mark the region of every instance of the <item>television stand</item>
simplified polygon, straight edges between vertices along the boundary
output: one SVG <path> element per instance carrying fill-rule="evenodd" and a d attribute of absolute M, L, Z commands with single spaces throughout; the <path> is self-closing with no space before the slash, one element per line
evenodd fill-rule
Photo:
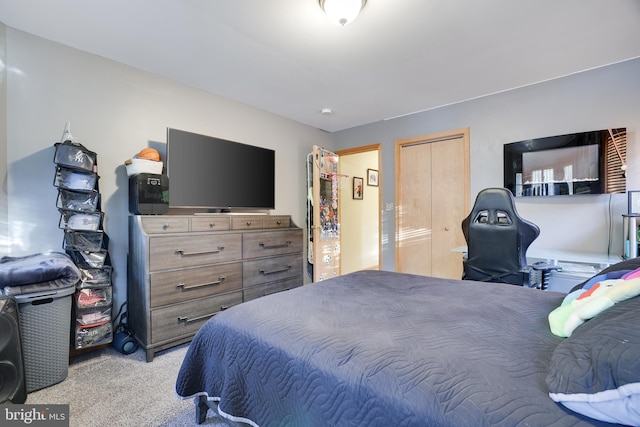
<path fill-rule="evenodd" d="M 210 216 L 178 215 L 141 215 L 129 217 L 129 234 L 127 319 L 130 330 L 135 333 L 134 337 L 145 351 L 147 361 L 152 361 L 155 353 L 191 340 L 199 328 L 212 316 L 234 305 L 270 294 L 303 285 L 303 230 L 293 223 L 289 215 L 271 215 L 237 216 L 220 214 Z"/>

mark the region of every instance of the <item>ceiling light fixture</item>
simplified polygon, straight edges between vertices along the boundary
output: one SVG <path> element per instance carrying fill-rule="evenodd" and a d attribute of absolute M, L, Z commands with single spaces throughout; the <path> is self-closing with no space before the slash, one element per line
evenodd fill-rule
<path fill-rule="evenodd" d="M 340 25 L 344 26 L 355 20 L 365 5 L 367 0 L 319 0 L 320 6 L 331 21 Z"/>

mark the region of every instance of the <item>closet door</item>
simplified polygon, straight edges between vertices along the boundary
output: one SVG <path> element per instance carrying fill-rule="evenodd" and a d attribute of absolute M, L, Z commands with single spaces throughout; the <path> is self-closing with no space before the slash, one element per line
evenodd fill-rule
<path fill-rule="evenodd" d="M 459 279 L 462 274 L 462 261 L 461 254 L 451 250 L 465 244 L 460 224 L 469 210 L 469 187 L 468 130 L 463 130 L 396 141 L 396 271 L 417 274 Z"/>
<path fill-rule="evenodd" d="M 452 249 L 466 244 L 461 226 L 462 219 L 469 213 L 469 197 L 467 173 L 464 168 L 465 148 L 464 138 L 460 136 L 454 139 L 432 143 L 432 185 L 431 189 L 432 221 L 432 243 L 431 260 L 432 266 L 431 275 L 438 277 L 453 278 L 458 279 L 462 277 L 462 257 L 460 252 L 452 252 Z"/>
<path fill-rule="evenodd" d="M 397 188 L 396 249 L 396 271 L 406 273 L 425 275 L 431 275 L 432 267 L 432 199 L 431 195 L 432 189 L 432 145 L 425 143 L 407 144 L 401 147 L 399 161 L 401 169 L 396 168 L 400 179 L 396 181 Z"/>

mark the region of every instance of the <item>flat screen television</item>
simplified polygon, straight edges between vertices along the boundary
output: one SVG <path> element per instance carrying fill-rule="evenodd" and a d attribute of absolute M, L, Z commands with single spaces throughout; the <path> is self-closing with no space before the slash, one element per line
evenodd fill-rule
<path fill-rule="evenodd" d="M 620 168 L 619 147 L 613 147 L 619 151 L 611 149 L 612 133 L 607 129 L 533 139 L 504 144 L 504 186 L 517 197 L 592 194 L 600 194 L 612 192 L 625 192 L 625 183 L 624 170 Z M 623 150 L 626 152 L 626 132 Z M 606 185 L 610 182 L 617 185 Z M 622 186 L 620 191 L 620 181 Z"/>
<path fill-rule="evenodd" d="M 204 208 L 211 212 L 241 210 L 266 210 L 275 208 L 275 151 L 264 148 L 176 129 L 167 128 L 167 140 L 166 169 L 169 180 L 169 206 L 175 208 Z"/>

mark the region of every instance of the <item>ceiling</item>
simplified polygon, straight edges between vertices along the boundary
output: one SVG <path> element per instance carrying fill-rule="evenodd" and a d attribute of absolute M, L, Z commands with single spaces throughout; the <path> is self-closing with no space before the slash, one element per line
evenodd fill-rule
<path fill-rule="evenodd" d="M 0 0 L 0 21 L 6 25 L 146 71 L 331 132 L 431 109 L 635 58 L 640 56 L 640 0 L 369 0 L 358 19 L 344 28 L 330 23 L 314 0 Z M 331 108 L 333 114 L 321 114 L 322 108 Z"/>

